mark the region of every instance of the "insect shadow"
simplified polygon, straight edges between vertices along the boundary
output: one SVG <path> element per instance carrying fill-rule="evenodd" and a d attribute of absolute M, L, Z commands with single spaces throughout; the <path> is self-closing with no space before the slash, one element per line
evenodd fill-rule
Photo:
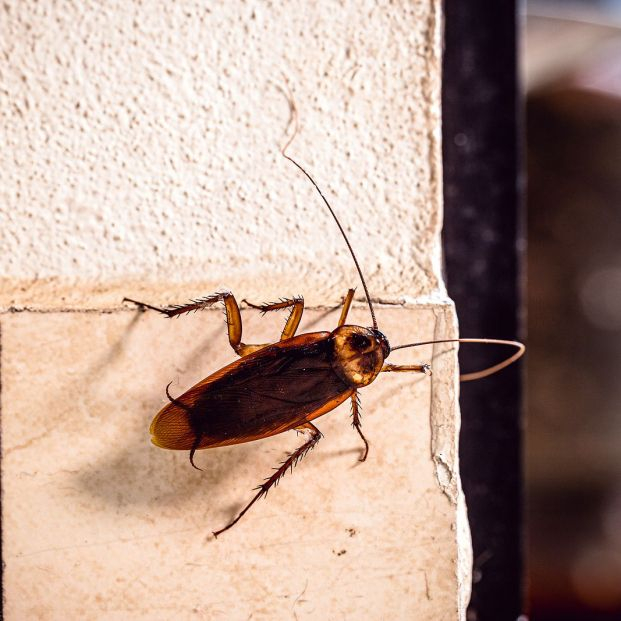
<path fill-rule="evenodd" d="M 197 472 L 187 472 L 187 461 L 177 454 L 169 454 L 170 460 L 162 460 L 160 455 L 145 437 L 144 426 L 150 417 L 153 410 L 161 406 L 162 398 L 146 392 L 121 401 L 114 406 L 127 412 L 127 419 L 131 422 L 107 449 L 79 471 L 74 474 L 76 487 L 79 493 L 102 499 L 108 505 L 119 507 L 132 507 L 152 508 L 177 505 L 188 502 L 194 494 L 207 492 L 216 502 L 218 490 L 228 484 L 260 448 L 253 445 L 247 445 L 234 450 L 224 450 L 213 456 L 207 453 L 201 456 L 201 465 L 206 471 L 202 476 Z M 107 390 L 107 382 L 118 373 L 124 356 L 132 347 L 131 341 L 140 322 L 141 311 L 133 315 L 122 334 L 101 357 L 98 361 L 85 370 L 83 379 L 75 380 L 85 385 L 87 380 L 91 386 L 91 394 L 103 388 Z M 210 350 L 220 330 L 219 326 L 210 331 L 187 355 L 182 362 L 183 368 L 189 368 L 197 364 L 205 352 Z M 141 414 L 136 414 L 135 408 L 140 408 Z M 93 385 L 93 378 L 97 378 L 97 383 Z"/>

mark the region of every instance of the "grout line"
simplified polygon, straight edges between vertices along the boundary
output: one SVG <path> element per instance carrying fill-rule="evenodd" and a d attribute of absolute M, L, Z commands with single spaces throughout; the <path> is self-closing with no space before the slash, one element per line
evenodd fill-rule
<path fill-rule="evenodd" d="M 96 314 L 110 314 L 121 311 L 130 311 L 135 309 L 121 307 L 101 308 L 66 308 L 62 307 L 36 308 L 24 306 L 25 307 L 11 307 L 13 306 L 0 309 L 0 315 L 14 314 L 26 312 L 43 314 L 50 313 L 73 313 Z"/>
<path fill-rule="evenodd" d="M 116 307 L 90 308 L 60 307 L 53 307 L 41 308 L 25 306 L 21 307 L 9 306 L 11 307 L 0 308 L 0 316 L 21 313 L 35 313 L 40 314 L 63 313 L 90 314 L 112 314 L 122 312 L 145 312 L 138 309 L 124 306 Z M 425 309 L 437 308 L 439 306 L 452 306 L 452 302 L 445 300 L 440 300 L 436 302 L 427 301 L 419 303 L 412 301 L 393 301 L 382 299 L 371 300 L 381 307 L 395 307 Z M 339 305 L 318 305 L 314 306 L 306 306 L 304 311 L 318 311 L 337 310 Z M 354 304 L 352 308 L 360 309 L 368 308 L 365 303 L 360 302 Z M 203 311 L 217 311 L 220 309 L 214 306 L 213 308 L 200 309 Z M 240 305 L 241 310 L 251 310 L 246 305 Z"/>

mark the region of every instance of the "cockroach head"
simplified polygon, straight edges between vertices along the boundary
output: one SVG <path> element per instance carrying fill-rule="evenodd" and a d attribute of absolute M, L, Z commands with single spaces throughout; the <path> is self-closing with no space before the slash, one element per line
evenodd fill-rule
<path fill-rule="evenodd" d="M 373 381 L 381 370 L 384 360 L 390 354 L 390 346 L 385 335 L 375 328 L 365 328 L 360 326 L 344 325 L 334 330 L 330 338 L 332 345 L 332 365 L 336 373 L 347 383 L 356 387 L 366 386 Z"/>

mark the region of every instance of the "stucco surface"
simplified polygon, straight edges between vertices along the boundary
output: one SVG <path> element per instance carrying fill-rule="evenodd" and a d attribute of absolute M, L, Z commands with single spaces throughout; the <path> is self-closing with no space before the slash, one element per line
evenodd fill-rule
<path fill-rule="evenodd" d="M 421 0 L 394 4 L 374 1 L 316 2 L 40 2 L 8 0 L 1 9 L 0 66 L 1 139 L 0 164 L 1 211 L 0 246 L 1 303 L 6 306 L 115 306 L 130 285 L 131 293 L 153 294 L 163 302 L 188 290 L 209 292 L 223 285 L 254 298 L 304 292 L 313 305 L 337 300 L 347 283 L 357 284 L 356 274 L 338 231 L 307 181 L 278 153 L 290 111 L 281 89 L 287 78 L 300 111 L 301 131 L 291 150 L 320 182 L 343 220 L 377 297 L 424 296 L 438 291 L 439 177 L 440 1 Z"/>

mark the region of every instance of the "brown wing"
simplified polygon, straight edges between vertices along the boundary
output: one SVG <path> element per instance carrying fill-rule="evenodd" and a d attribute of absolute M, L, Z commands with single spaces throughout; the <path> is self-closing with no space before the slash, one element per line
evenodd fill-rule
<path fill-rule="evenodd" d="M 242 443 L 277 434 L 300 425 L 331 410 L 349 397 L 354 391 L 335 374 L 330 363 L 329 332 L 320 332 L 300 335 L 266 347 L 234 362 L 203 380 L 163 408 L 156 416 L 151 425 L 152 442 L 163 448 L 188 450 Z"/>

